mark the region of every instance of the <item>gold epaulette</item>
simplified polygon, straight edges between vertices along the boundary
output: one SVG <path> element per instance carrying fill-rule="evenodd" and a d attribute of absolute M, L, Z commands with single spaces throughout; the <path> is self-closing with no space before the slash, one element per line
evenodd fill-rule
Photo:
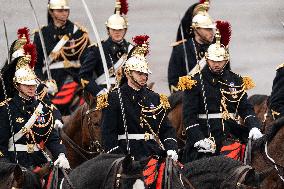
<path fill-rule="evenodd" d="M 1 102 L 0 103 L 0 107 L 1 107 L 8 104 L 8 102 L 13 98 L 9 98 Z"/>
<path fill-rule="evenodd" d="M 170 109 L 170 103 L 169 103 L 167 95 L 161 94 L 160 95 L 160 102 L 164 109 Z"/>
<path fill-rule="evenodd" d="M 101 110 L 105 108 L 109 105 L 108 100 L 108 94 L 103 94 L 96 97 L 96 99 L 97 101 L 95 110 Z"/>
<path fill-rule="evenodd" d="M 89 83 L 89 81 L 81 78 L 80 83 L 81 81 L 81 85 L 84 89 Z"/>
<path fill-rule="evenodd" d="M 188 40 L 185 39 L 181 40 L 171 43 L 170 46 L 174 47 L 178 45 L 187 41 Z"/>
<path fill-rule="evenodd" d="M 39 32 L 39 29 L 34 29 L 31 34 L 32 35 L 36 34 L 35 33 Z M 47 26 L 48 25 L 44 25 L 42 26 L 41 26 L 40 30 L 43 30 L 41 29 Z"/>
<path fill-rule="evenodd" d="M 279 69 L 284 67 L 284 63 L 280 64 L 276 69 L 276 70 L 280 70 Z"/>
<path fill-rule="evenodd" d="M 95 42 L 91 44 L 88 46 L 88 48 L 93 46 L 98 47 L 98 44 Z"/>
<path fill-rule="evenodd" d="M 0 151 L 0 157 L 4 157 L 4 153 L 3 155 L 2 151 Z"/>
<path fill-rule="evenodd" d="M 191 78 L 193 77 L 186 75 L 188 76 L 179 77 L 179 80 L 178 85 L 177 85 L 179 90 L 183 91 L 187 89 L 189 90 L 193 88 L 194 84 L 196 87 L 197 81 L 193 79 Z"/>
<path fill-rule="evenodd" d="M 255 84 L 252 78 L 248 76 L 243 76 L 242 78 L 243 84 L 242 84 L 244 88 L 244 90 L 248 90 L 254 88 L 255 86 Z"/>
<path fill-rule="evenodd" d="M 82 31 L 86 33 L 88 33 L 87 29 L 85 29 L 87 28 L 83 26 L 77 22 L 73 23 Z"/>

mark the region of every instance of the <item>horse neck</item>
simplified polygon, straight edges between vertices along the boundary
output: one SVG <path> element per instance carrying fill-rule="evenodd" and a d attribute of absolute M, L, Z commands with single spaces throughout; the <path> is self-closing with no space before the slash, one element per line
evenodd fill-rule
<path fill-rule="evenodd" d="M 79 106 L 76 110 L 70 117 L 68 121 L 63 128 L 64 132 L 71 138 L 72 138 L 77 135 L 81 135 L 80 134 L 82 131 L 82 122 L 83 116 L 82 118 L 84 111 L 84 107 L 86 106 L 85 102 L 83 105 Z"/>
<path fill-rule="evenodd" d="M 283 166 L 284 166 L 284 155 L 283 157 L 284 149 L 284 125 L 283 127 L 279 129 L 272 139 L 271 141 L 267 142 L 267 151 L 268 155 L 272 158 L 279 164 Z M 263 171 L 268 169 L 275 166 L 273 166 L 273 165 L 268 159 L 265 152 L 264 145 L 262 145 L 259 150 L 254 151 L 253 155 L 252 156 L 252 166 L 258 171 Z"/>

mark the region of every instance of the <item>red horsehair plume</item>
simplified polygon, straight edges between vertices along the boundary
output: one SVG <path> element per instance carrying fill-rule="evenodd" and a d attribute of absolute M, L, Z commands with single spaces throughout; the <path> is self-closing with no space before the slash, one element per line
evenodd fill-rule
<path fill-rule="evenodd" d="M 29 29 L 27 27 L 23 27 L 23 28 L 18 29 L 17 35 L 18 33 L 18 39 L 20 39 L 24 37 L 26 38 L 28 44 L 29 43 L 30 43 L 29 33 Z"/>
<path fill-rule="evenodd" d="M 120 10 L 121 14 L 127 15 L 128 11 L 128 4 L 127 0 L 119 0 L 121 5 L 121 9 Z"/>
<path fill-rule="evenodd" d="M 31 44 L 25 44 L 23 47 L 25 54 L 25 55 L 29 55 L 31 56 L 31 60 L 29 64 L 30 67 L 33 68 L 34 68 L 35 65 L 37 60 L 36 46 L 34 44 L 30 43 Z"/>
<path fill-rule="evenodd" d="M 146 48 L 148 49 L 144 52 L 144 56 L 146 56 L 148 54 L 149 50 L 149 40 L 148 42 L 149 36 L 147 35 L 140 35 L 133 37 L 133 42 L 134 42 L 136 46 L 140 46 L 142 47 L 144 45 L 148 46 Z"/>
<path fill-rule="evenodd" d="M 222 44 L 226 47 L 227 47 L 230 41 L 231 37 L 232 29 L 231 31 L 231 26 L 229 22 L 225 21 L 218 20 L 217 22 L 216 20 L 216 27 L 219 31 L 221 36 L 221 44 Z"/>
<path fill-rule="evenodd" d="M 206 2 L 209 2 L 209 0 L 200 0 L 199 3 L 200 4 L 202 4 Z"/>

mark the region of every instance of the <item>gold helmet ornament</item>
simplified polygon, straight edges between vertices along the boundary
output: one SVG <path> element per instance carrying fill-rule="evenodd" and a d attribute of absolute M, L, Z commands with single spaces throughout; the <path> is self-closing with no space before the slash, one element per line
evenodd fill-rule
<path fill-rule="evenodd" d="M 70 9 L 70 7 L 68 1 L 69 0 L 49 0 L 48 7 L 48 9 Z"/>
<path fill-rule="evenodd" d="M 228 47 L 231 37 L 231 26 L 229 22 L 225 21 L 217 21 L 216 24 L 217 30 L 215 35 L 216 41 L 215 43 L 210 45 L 206 53 L 205 54 L 206 59 L 212 60 L 215 61 L 220 61 L 229 60 L 229 51 Z"/>
<path fill-rule="evenodd" d="M 23 46 L 30 43 L 30 39 L 29 30 L 27 27 L 23 27 L 23 28 L 18 29 L 17 36 L 18 34 L 18 39 L 14 41 L 10 50 L 11 56 L 11 61 L 18 57 L 26 55 L 24 53 L 24 51 Z"/>
<path fill-rule="evenodd" d="M 136 44 L 130 52 L 124 66 L 124 70 L 127 74 L 128 73 L 131 71 L 136 71 L 148 74 L 150 74 L 152 73 L 149 68 L 148 63 L 148 62 L 146 59 L 146 55 L 148 54 L 149 50 L 149 41 L 148 43 L 149 36 L 145 35 L 140 35 L 133 38 L 133 42 Z"/>
<path fill-rule="evenodd" d="M 25 54 L 25 56 L 22 56 L 18 58 L 16 66 L 16 70 L 15 75 L 13 79 L 14 84 L 36 85 L 38 84 L 37 77 L 34 71 L 33 70 L 36 60 L 36 50 L 34 45 L 32 44 L 27 44 L 23 46 L 23 47 Z"/>
<path fill-rule="evenodd" d="M 115 6 L 115 10 L 114 14 L 110 16 L 106 22 L 106 26 L 109 28 L 117 30 L 122 29 L 126 29 L 128 26 L 128 22 L 126 18 L 126 17 L 128 10 L 128 5 L 127 0 L 116 0 Z"/>
<path fill-rule="evenodd" d="M 193 10 L 193 11 L 192 15 L 194 16 L 201 12 L 208 12 L 210 8 L 210 1 L 208 0 L 200 0 L 199 3 L 200 4 L 197 4 Z"/>

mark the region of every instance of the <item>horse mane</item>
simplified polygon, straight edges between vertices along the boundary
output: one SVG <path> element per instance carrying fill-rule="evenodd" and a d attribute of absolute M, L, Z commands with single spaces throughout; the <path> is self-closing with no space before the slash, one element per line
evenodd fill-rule
<path fill-rule="evenodd" d="M 41 188 L 41 184 L 39 179 L 36 174 L 26 169 L 26 171 L 23 171 L 23 173 L 24 181 L 23 179 L 24 187 L 22 188 L 31 189 L 39 189 Z M 14 172 L 16 168 L 20 167 L 20 165 L 18 164 L 4 162 L 0 162 L 0 185 L 6 182 L 10 175 Z"/>
<path fill-rule="evenodd" d="M 248 98 L 249 101 L 253 106 L 262 104 L 269 96 L 260 94 L 255 94 L 251 96 Z"/>
<path fill-rule="evenodd" d="M 183 97 L 183 91 L 178 91 L 176 92 L 171 94 L 168 98 L 171 108 L 172 109 L 174 109 L 178 104 L 182 103 Z"/>
<path fill-rule="evenodd" d="M 17 164 L 8 163 L 4 162 L 0 162 L 0 185 L 3 182 L 7 181 L 6 180 L 14 170 L 15 169 Z"/>
<path fill-rule="evenodd" d="M 185 176 L 189 179 L 196 188 L 212 188 L 212 186 L 219 186 L 222 182 L 222 185 L 227 184 L 225 185 L 231 186 L 235 183 L 231 179 L 225 180 L 229 177 L 232 176 L 233 172 L 239 167 L 243 166 L 242 162 L 231 159 L 224 156 L 216 156 L 208 158 L 204 158 L 185 164 L 184 169 Z M 215 187 L 218 188 L 220 187 Z"/>
<path fill-rule="evenodd" d="M 253 141 L 253 148 L 256 149 L 260 149 L 260 147 L 262 147 L 266 142 L 270 142 L 278 132 L 284 125 L 284 117 L 282 117 L 280 118 L 275 121 L 269 126 L 266 127 L 269 128 L 267 133 L 264 136 L 257 140 Z"/>

